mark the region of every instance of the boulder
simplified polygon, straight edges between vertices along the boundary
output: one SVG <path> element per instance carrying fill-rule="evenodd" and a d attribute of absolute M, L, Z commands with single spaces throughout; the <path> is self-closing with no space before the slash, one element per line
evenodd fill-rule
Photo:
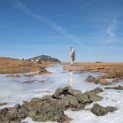
<path fill-rule="evenodd" d="M 107 114 L 109 112 L 113 112 L 117 110 L 117 108 L 116 107 L 112 107 L 110 106 L 104 107 L 98 104 L 94 104 L 93 108 L 92 106 L 91 112 L 98 116 L 102 116 Z"/>
<path fill-rule="evenodd" d="M 68 94 L 75 96 L 75 97 L 80 95 L 81 97 L 82 93 L 82 92 L 78 90 L 75 90 L 70 87 L 68 89 Z"/>
<path fill-rule="evenodd" d="M 77 111 L 81 110 L 85 108 L 85 105 L 81 103 L 79 103 L 77 107 L 71 110 L 73 111 Z"/>
<path fill-rule="evenodd" d="M 55 93 L 51 96 L 54 98 L 59 99 L 59 96 L 62 94 L 63 90 L 62 88 L 57 88 L 59 89 L 56 89 Z"/>
<path fill-rule="evenodd" d="M 36 109 L 31 109 L 28 114 L 28 116 L 32 118 L 33 120 L 35 118 L 38 112 L 38 110 Z"/>
<path fill-rule="evenodd" d="M 68 106 L 72 108 L 76 108 L 78 105 L 79 104 L 77 98 L 71 95 L 66 95 L 64 99 L 65 101 L 66 99 L 66 103 L 67 101 L 69 105 Z"/>
<path fill-rule="evenodd" d="M 103 97 L 97 95 L 91 94 L 89 94 L 89 98 L 91 102 L 94 102 L 101 101 Z"/>
<path fill-rule="evenodd" d="M 44 68 L 40 68 L 39 70 L 39 74 L 46 73 L 48 71 Z"/>
<path fill-rule="evenodd" d="M 88 94 L 84 93 L 79 99 L 79 102 L 83 104 L 91 103 L 90 102 L 90 98 L 89 100 Z"/>
<path fill-rule="evenodd" d="M 86 79 L 87 82 L 94 82 L 95 78 L 93 76 L 89 75 Z"/>
<path fill-rule="evenodd" d="M 85 92 L 84 94 L 86 95 L 86 99 L 88 103 L 99 101 L 103 98 L 103 97 L 96 95 L 99 93 L 104 91 L 100 88 L 98 87 L 90 91 Z"/>
<path fill-rule="evenodd" d="M 57 108 L 50 108 L 43 110 L 39 110 L 35 112 L 34 110 L 32 113 L 32 119 L 35 121 L 44 122 L 48 121 L 52 121 L 62 123 L 64 122 L 65 117 L 67 117 L 62 110 L 61 110 Z"/>

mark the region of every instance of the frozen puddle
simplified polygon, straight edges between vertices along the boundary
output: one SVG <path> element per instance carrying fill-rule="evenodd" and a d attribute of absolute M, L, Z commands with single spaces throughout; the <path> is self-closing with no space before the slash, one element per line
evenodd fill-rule
<path fill-rule="evenodd" d="M 44 95 L 48 94 L 52 94 L 55 90 L 56 88 L 61 87 L 67 86 L 70 84 L 68 83 L 71 75 L 73 82 L 72 85 L 75 89 L 79 89 L 83 91 L 89 90 L 96 87 L 96 85 L 84 82 L 85 79 L 88 75 L 88 73 L 81 74 L 73 73 L 72 72 L 72 77 L 71 74 L 71 73 L 68 72 L 63 70 L 63 66 L 61 65 L 57 65 L 55 66 L 54 66 L 47 68 L 49 71 L 53 72 L 52 74 L 42 75 L 37 76 L 33 77 L 26 76 L 22 74 L 20 76 L 22 77 L 13 78 L 5 77 L 8 75 L 0 75 L 0 102 L 5 102 L 9 104 L 6 106 L 12 106 L 18 103 L 22 103 L 24 99 L 25 100 L 29 100 L 34 97 L 41 97 Z"/>
<path fill-rule="evenodd" d="M 41 97 L 44 95 L 51 94 L 57 89 L 55 88 L 68 86 L 70 84 L 74 89 L 78 89 L 82 91 L 83 92 L 89 90 L 91 90 L 97 87 L 105 88 L 103 86 L 85 82 L 85 80 L 88 75 L 99 76 L 100 74 L 85 73 L 81 73 L 69 72 L 63 70 L 63 66 L 61 65 L 56 65 L 51 67 L 47 68 L 49 71 L 53 72 L 52 74 L 42 75 L 37 76 L 33 77 L 25 76 L 21 73 L 21 77 L 15 78 L 7 78 L 6 75 L 0 75 L 0 102 L 4 102 L 8 103 L 8 104 L 2 107 L 1 105 L 0 109 L 6 106 L 13 106 L 18 103 L 22 103 L 25 100 L 29 100 L 35 97 Z M 89 111 L 82 110 L 80 111 L 74 111 L 74 112 L 70 110 L 64 112 L 70 117 L 74 119 L 70 122 L 73 123 L 81 123 L 79 122 L 88 123 L 123 123 L 123 118 L 122 120 L 123 114 L 123 95 L 122 91 L 110 90 L 105 90 L 104 92 L 100 94 L 104 97 L 104 99 L 98 103 L 102 105 L 103 106 L 115 106 L 119 108 L 119 110 L 113 113 L 110 113 L 104 116 L 97 117 Z M 26 118 L 25 121 L 29 121 L 29 123 L 39 123 L 37 122 L 33 122 L 30 118 Z M 94 104 L 90 104 L 92 105 L 87 106 L 87 108 L 92 106 Z M 123 82 L 121 82 L 120 85 L 123 85 Z M 47 122 L 45 123 L 49 123 L 51 122 Z"/>

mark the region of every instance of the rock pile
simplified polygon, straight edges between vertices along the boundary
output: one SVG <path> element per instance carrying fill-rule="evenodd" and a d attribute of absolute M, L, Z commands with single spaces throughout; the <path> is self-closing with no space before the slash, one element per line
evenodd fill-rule
<path fill-rule="evenodd" d="M 103 97 L 96 95 L 104 90 L 100 89 L 102 88 L 96 88 L 90 91 L 83 93 L 81 91 L 72 89 L 71 87 L 66 87 L 62 88 L 57 88 L 53 95 L 48 95 L 44 96 L 41 98 L 34 98 L 30 101 L 23 101 L 25 102 L 21 105 L 18 104 L 11 108 L 5 108 L 0 110 L 0 123 L 20 123 L 22 119 L 27 118 L 25 117 L 30 117 L 35 121 L 55 121 L 61 123 L 63 123 L 66 119 L 69 120 L 71 119 L 63 113 L 65 110 L 70 109 L 75 111 L 76 110 L 84 109 L 85 105 L 89 104 L 93 102 L 100 101 L 102 98 Z M 98 109 L 95 109 L 96 106 L 95 105 L 91 111 L 97 115 L 95 112 L 97 111 L 98 113 Z M 109 108 L 105 110 L 109 112 Z"/>
<path fill-rule="evenodd" d="M 117 107 L 113 107 L 109 106 L 105 107 L 101 106 L 100 105 L 95 103 L 91 110 L 91 112 L 98 116 L 102 116 L 107 114 L 109 112 L 113 112 L 117 110 Z"/>
<path fill-rule="evenodd" d="M 56 89 L 55 93 L 52 96 L 52 98 L 57 99 L 55 100 L 60 101 L 61 107 L 65 110 L 69 108 L 73 110 L 79 110 L 84 108 L 86 104 L 89 104 L 96 101 L 100 101 L 102 98 L 103 97 L 96 95 L 104 90 L 100 89 L 102 88 L 97 88 L 93 90 L 83 93 L 81 91 L 72 89 L 71 87 L 66 87 L 64 88 L 60 88 Z"/>
<path fill-rule="evenodd" d="M 112 82 L 110 82 L 107 80 L 106 80 L 105 76 L 98 77 L 96 78 L 90 75 L 86 78 L 87 83 L 88 82 L 92 82 L 98 84 L 105 85 L 109 85 L 113 83 L 115 83 L 119 81 L 118 79 L 113 79 Z"/>

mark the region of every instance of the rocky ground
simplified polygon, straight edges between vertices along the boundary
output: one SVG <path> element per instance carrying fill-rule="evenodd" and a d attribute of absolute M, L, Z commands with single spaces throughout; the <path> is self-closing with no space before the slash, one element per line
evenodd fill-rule
<path fill-rule="evenodd" d="M 59 88 L 52 94 L 54 95 L 48 95 L 44 96 L 41 98 L 33 98 L 32 100 L 28 102 L 26 101 L 21 105 L 18 104 L 13 107 L 1 109 L 0 112 L 0 123 L 19 123 L 24 119 L 27 117 L 31 117 L 34 121 L 44 121 L 42 122 L 49 121 L 55 121 L 61 123 L 68 122 L 72 119 L 64 113 L 65 110 L 70 109 L 74 111 L 83 110 L 85 110 L 85 106 L 98 101 L 102 100 L 103 97 L 102 97 L 97 94 L 102 92 L 104 91 L 100 88 L 96 88 L 90 91 L 89 91 L 82 93 L 81 91 L 72 89 L 71 87 L 65 87 L 63 88 Z M 111 106 L 106 107 L 100 106 L 101 105 L 95 103 L 93 107 L 86 110 L 90 110 L 93 113 L 98 116 L 102 116 L 108 113 L 109 112 L 113 112 L 117 110 L 117 108 L 115 107 L 109 107 Z"/>

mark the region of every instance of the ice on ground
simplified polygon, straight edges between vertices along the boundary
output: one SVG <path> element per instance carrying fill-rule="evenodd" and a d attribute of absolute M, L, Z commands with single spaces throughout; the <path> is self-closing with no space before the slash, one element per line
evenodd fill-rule
<path fill-rule="evenodd" d="M 68 86 L 69 84 L 69 79 L 70 73 L 68 72 L 63 70 L 63 66 L 61 65 L 55 65 L 57 66 L 53 66 L 46 69 L 53 73 L 52 74 L 40 75 L 32 77 L 28 76 L 23 75 L 25 74 L 20 74 L 20 77 L 14 78 L 6 77 L 6 75 L 0 75 L 0 102 L 6 102 L 9 104 L 4 106 L 12 106 L 16 104 L 17 103 L 22 103 L 24 99 L 25 100 L 29 100 L 34 97 L 42 97 L 42 96 L 47 94 L 51 94 L 54 92 L 56 88 L 61 87 Z M 84 82 L 85 78 L 92 73 L 82 73 L 84 74 L 76 73 L 72 73 L 72 84 L 73 88 L 82 90 L 83 91 L 89 90 L 96 87 L 98 86 L 96 85 Z"/>
<path fill-rule="evenodd" d="M 86 79 L 88 75 L 99 76 L 102 74 L 100 73 L 96 73 L 98 74 L 92 73 L 79 73 L 73 72 L 71 73 L 63 70 L 63 66 L 62 65 L 58 65 L 50 67 L 46 69 L 53 73 L 52 74 L 40 75 L 33 77 L 25 76 L 21 73 L 21 77 L 15 78 L 7 78 L 6 75 L 0 75 L 0 102 L 6 102 L 9 104 L 1 107 L 0 108 L 2 108 L 6 106 L 12 106 L 18 103 L 22 103 L 25 100 L 29 100 L 35 97 L 41 97 L 44 95 L 51 94 L 57 89 L 55 88 L 68 86 L 70 84 L 74 89 L 78 89 L 82 91 L 83 92 L 94 89 L 94 88 L 99 87 L 103 88 L 103 90 L 105 86 L 102 85 L 85 82 L 85 78 Z M 107 115 L 98 117 L 93 114 L 89 111 L 88 110 L 74 111 L 74 112 L 70 110 L 64 112 L 70 117 L 74 119 L 69 123 L 81 123 L 79 122 L 88 123 L 123 123 L 123 118 L 122 120 L 123 114 L 123 95 L 122 91 L 108 89 L 103 92 L 99 94 L 105 98 L 101 101 L 97 102 L 103 106 L 114 106 L 118 107 L 118 110 L 113 113 L 108 113 Z M 30 122 L 28 123 L 33 123 L 33 122 L 30 118 L 26 118 L 26 120 Z M 92 104 L 85 107 L 87 108 L 87 109 L 92 107 L 94 105 Z M 27 81 L 34 81 L 31 83 L 24 83 Z M 120 85 L 123 85 L 123 81 L 120 81 Z M 118 86 L 117 82 L 116 84 L 111 86 Z M 49 123 L 51 122 L 46 122 Z"/>
<path fill-rule="evenodd" d="M 64 112 L 68 115 L 68 116 L 73 118 L 74 119 L 70 122 L 73 123 L 81 123 L 79 122 L 88 123 L 123 123 L 123 118 L 122 120 L 123 114 L 123 95 L 122 91 L 118 92 L 120 91 L 112 90 L 107 90 L 102 93 L 100 94 L 105 98 L 101 101 L 95 103 L 97 103 L 103 106 L 114 106 L 118 108 L 118 110 L 112 113 L 108 113 L 107 115 L 103 116 L 97 116 L 92 113 L 91 112 L 87 110 L 83 110 L 74 112 L 69 110 Z M 92 104 L 88 106 L 86 106 L 87 109 L 92 107 L 94 105 Z"/>

